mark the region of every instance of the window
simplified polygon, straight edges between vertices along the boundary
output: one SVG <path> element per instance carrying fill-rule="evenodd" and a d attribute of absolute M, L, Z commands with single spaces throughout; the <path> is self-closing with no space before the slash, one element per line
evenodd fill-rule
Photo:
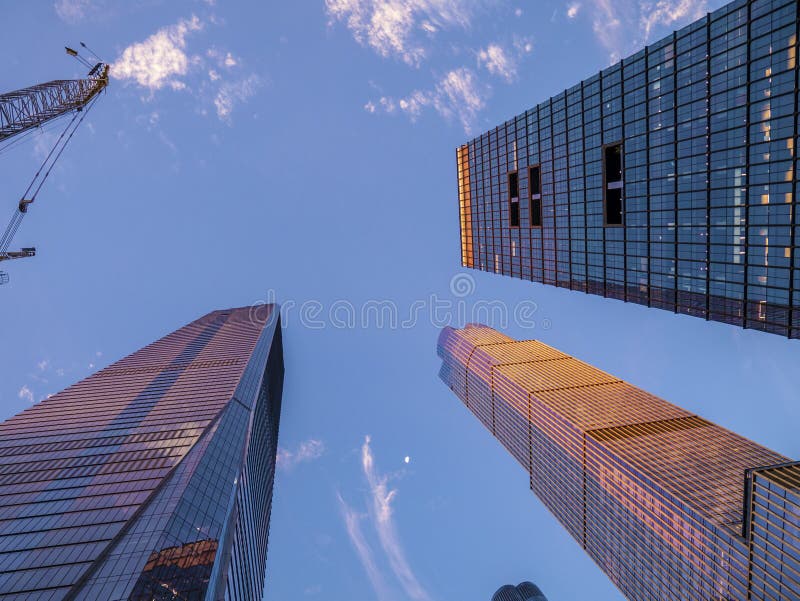
<path fill-rule="evenodd" d="M 624 191 L 622 143 L 608 145 L 604 147 L 604 194 L 605 226 L 616 226 L 623 225 L 623 205 Z"/>
<path fill-rule="evenodd" d="M 529 172 L 530 209 L 530 223 L 531 227 L 541 227 L 542 223 L 541 188 L 541 170 L 539 165 L 530 167 Z"/>
<path fill-rule="evenodd" d="M 517 172 L 509 172 L 508 176 L 509 202 L 510 206 L 510 227 L 519 227 L 520 223 L 519 192 L 519 180 Z"/>

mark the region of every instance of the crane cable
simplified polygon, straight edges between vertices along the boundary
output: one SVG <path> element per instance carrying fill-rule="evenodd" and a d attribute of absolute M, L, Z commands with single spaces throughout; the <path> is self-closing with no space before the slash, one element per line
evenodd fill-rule
<path fill-rule="evenodd" d="M 47 178 L 77 129 L 93 106 L 99 96 L 95 96 L 90 102 L 81 109 L 77 110 L 55 143 L 23 195 L 16 210 L 0 240 L 0 255 L 6 253 L 10 244 L 27 212 L 28 205 L 33 203 Z M 28 196 L 33 189 L 32 196 Z"/>

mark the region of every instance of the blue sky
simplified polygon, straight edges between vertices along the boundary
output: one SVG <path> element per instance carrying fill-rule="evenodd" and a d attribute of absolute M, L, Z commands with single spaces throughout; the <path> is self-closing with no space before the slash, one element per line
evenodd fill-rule
<path fill-rule="evenodd" d="M 558 0 L 341 0 L 288 2 L 59 0 L 7 5 L 0 90 L 11 90 L 51 79 L 82 76 L 82 69 L 62 49 L 82 40 L 114 65 L 115 78 L 52 174 L 16 238 L 16 246 L 36 245 L 39 256 L 3 265 L 12 281 L 0 289 L 0 417 L 5 418 L 212 309 L 275 300 L 285 303 L 286 382 L 268 567 L 267 600 L 378 601 L 488 599 L 501 584 L 532 579 L 553 601 L 591 598 L 612 601 L 622 597 L 529 492 L 526 474 L 437 378 L 436 338 L 441 324 L 460 325 L 480 301 L 501 301 L 508 311 L 526 306 L 526 324 L 508 322 L 507 334 L 546 342 L 789 456 L 799 457 L 800 394 L 796 385 L 800 348 L 796 341 L 477 272 L 461 276 L 454 148 L 467 139 L 584 78 L 723 2 L 716 1 Z M 0 156 L 4 209 L 9 217 L 57 130 L 48 128 Z M 378 323 L 370 301 L 386 301 L 396 308 L 399 323 Z"/>

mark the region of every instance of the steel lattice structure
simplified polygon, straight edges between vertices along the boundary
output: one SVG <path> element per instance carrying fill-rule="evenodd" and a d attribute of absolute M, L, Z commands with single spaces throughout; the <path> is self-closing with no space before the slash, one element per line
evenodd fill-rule
<path fill-rule="evenodd" d="M 104 89 L 108 82 L 108 67 L 104 66 L 98 77 L 75 80 L 56 80 L 0 95 L 0 142 L 69 112 L 83 108 L 88 102 Z"/>

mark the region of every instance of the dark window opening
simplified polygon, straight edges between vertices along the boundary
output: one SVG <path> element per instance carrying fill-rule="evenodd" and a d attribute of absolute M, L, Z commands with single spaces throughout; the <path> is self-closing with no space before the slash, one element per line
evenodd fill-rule
<path fill-rule="evenodd" d="M 616 144 L 605 147 L 605 171 L 606 183 L 609 184 L 617 182 L 622 182 L 622 148 L 621 144 Z"/>
<path fill-rule="evenodd" d="M 517 172 L 508 173 L 509 200 L 510 208 L 510 227 L 519 227 L 520 223 L 519 192 L 519 178 Z"/>
<path fill-rule="evenodd" d="M 542 224 L 541 186 L 541 170 L 539 166 L 534 166 L 529 169 L 530 208 L 530 223 L 531 227 L 540 227 Z"/>
<path fill-rule="evenodd" d="M 510 198 L 519 198 L 519 181 L 517 172 L 512 172 L 508 174 L 509 194 Z"/>
<path fill-rule="evenodd" d="M 606 225 L 622 225 L 622 188 L 613 188 L 606 191 Z"/>
<path fill-rule="evenodd" d="M 623 215 L 624 209 L 623 205 L 624 191 L 623 168 L 623 152 L 622 143 L 605 146 L 604 151 L 604 191 L 605 225 L 623 225 Z"/>
<path fill-rule="evenodd" d="M 519 227 L 520 223 L 520 213 L 519 204 L 518 200 L 512 200 L 510 204 L 510 223 L 511 227 Z"/>

